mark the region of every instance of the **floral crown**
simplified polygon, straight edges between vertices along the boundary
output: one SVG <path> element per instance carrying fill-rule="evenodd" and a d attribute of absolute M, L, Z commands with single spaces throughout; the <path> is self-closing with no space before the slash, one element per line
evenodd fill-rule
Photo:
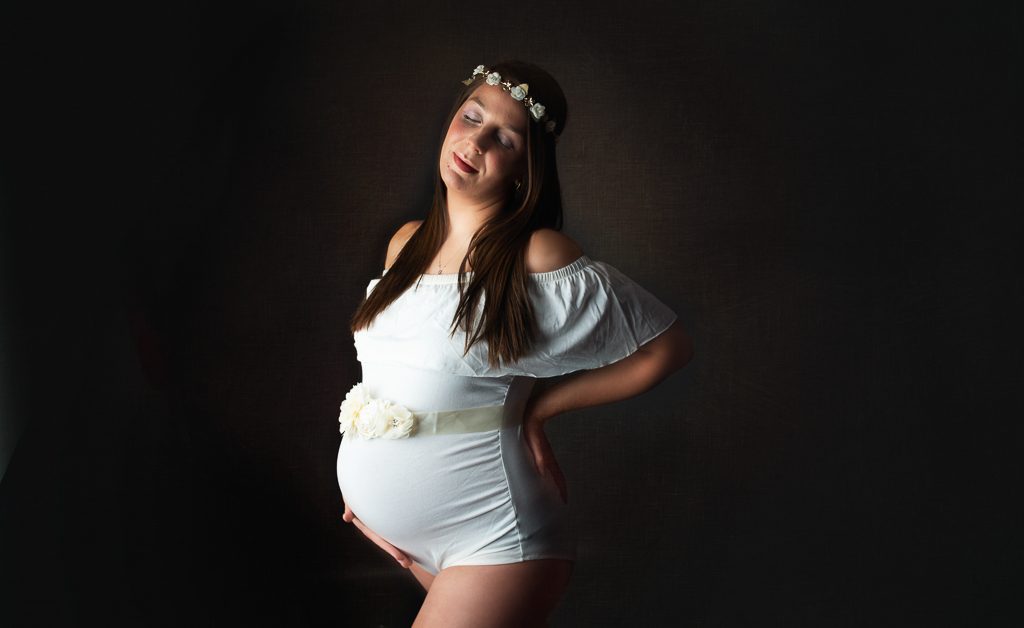
<path fill-rule="evenodd" d="M 470 85 L 478 75 L 484 75 L 486 83 L 493 86 L 499 86 L 510 94 L 514 99 L 523 103 L 534 120 L 538 122 L 544 121 L 544 129 L 555 137 L 556 141 L 558 137 L 554 132 L 556 121 L 546 114 L 545 106 L 527 95 L 529 87 L 527 83 L 512 85 L 510 81 L 503 81 L 500 73 L 490 71 L 483 65 L 478 65 L 474 70 L 472 76 L 462 82 L 466 85 Z"/>

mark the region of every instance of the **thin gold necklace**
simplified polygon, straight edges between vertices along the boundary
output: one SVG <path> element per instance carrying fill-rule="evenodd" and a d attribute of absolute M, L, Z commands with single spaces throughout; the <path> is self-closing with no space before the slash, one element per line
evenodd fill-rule
<path fill-rule="evenodd" d="M 438 263 L 438 268 L 436 273 L 434 274 L 442 274 L 443 269 L 445 268 L 446 264 L 444 264 Z"/>
<path fill-rule="evenodd" d="M 447 264 L 447 262 L 443 263 L 443 264 L 438 261 L 437 264 L 437 273 L 433 274 L 435 275 L 440 275 L 442 271 Z M 440 259 L 438 256 L 438 260 Z"/>

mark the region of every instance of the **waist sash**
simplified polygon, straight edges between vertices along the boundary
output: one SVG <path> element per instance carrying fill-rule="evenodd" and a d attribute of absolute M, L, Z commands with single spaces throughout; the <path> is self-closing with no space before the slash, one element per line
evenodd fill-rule
<path fill-rule="evenodd" d="M 468 408 L 458 410 L 436 411 L 421 413 L 413 413 L 415 420 L 412 436 L 436 435 L 445 434 L 458 434 L 485 431 L 502 428 L 504 419 L 505 405 Z"/>
<path fill-rule="evenodd" d="M 388 400 L 370 396 L 360 382 L 352 387 L 342 404 L 339 419 L 341 433 L 366 438 L 379 438 L 392 439 L 434 435 L 458 434 L 487 431 L 513 425 L 518 415 L 507 405 L 487 406 L 450 410 L 423 412 L 412 412 L 403 406 Z"/>

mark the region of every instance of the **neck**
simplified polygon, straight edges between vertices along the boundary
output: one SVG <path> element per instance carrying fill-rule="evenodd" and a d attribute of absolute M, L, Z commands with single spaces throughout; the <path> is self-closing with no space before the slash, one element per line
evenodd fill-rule
<path fill-rule="evenodd" d="M 503 198 L 483 200 L 461 196 L 449 189 L 447 195 L 448 217 L 450 227 L 448 237 L 467 241 L 487 221 L 500 212 L 504 202 Z"/>

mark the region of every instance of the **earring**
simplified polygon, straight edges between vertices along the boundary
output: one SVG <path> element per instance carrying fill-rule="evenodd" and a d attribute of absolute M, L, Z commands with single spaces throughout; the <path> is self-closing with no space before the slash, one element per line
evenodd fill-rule
<path fill-rule="evenodd" d="M 518 181 L 515 181 L 515 188 L 517 192 L 520 188 L 522 184 L 523 183 L 519 180 L 516 180 Z"/>

